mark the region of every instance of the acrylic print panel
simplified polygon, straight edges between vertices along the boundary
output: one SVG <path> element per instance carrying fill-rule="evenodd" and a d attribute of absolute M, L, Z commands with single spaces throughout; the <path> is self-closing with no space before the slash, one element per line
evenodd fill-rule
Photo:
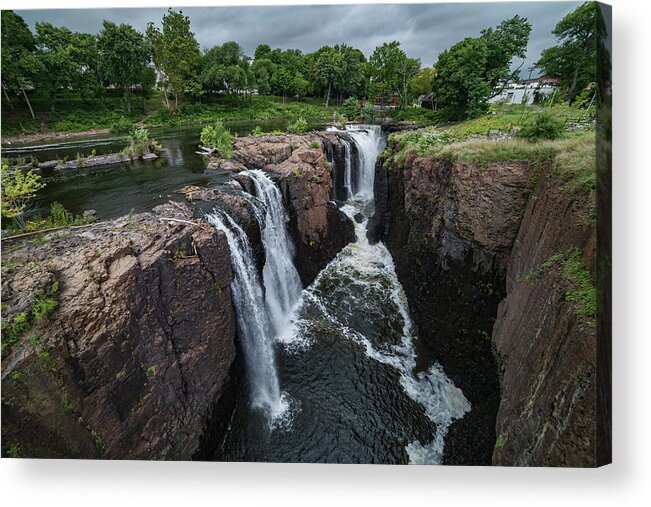
<path fill-rule="evenodd" d="M 610 7 L 592 2 L 458 4 L 219 7 L 2 11 L 2 457 L 594 467 L 610 462 L 610 135 Z"/>

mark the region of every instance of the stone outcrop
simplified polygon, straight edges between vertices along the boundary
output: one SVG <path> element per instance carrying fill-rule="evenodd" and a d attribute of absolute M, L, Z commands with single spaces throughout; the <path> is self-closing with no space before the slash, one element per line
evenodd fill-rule
<path fill-rule="evenodd" d="M 326 152 L 342 154 L 333 146 L 340 146 L 336 134 L 328 132 L 319 132 L 307 136 L 285 135 L 241 138 L 235 142 L 233 158 L 243 167 L 251 169 L 261 169 L 270 174 L 279 186 L 290 218 L 289 229 L 296 248 L 296 266 L 302 281 L 307 286 L 344 246 L 355 239 L 354 227 L 350 219 L 342 213 L 331 199 L 333 185 L 332 164 L 326 157 Z M 239 179 L 245 190 L 252 190 L 243 179 Z"/>
<path fill-rule="evenodd" d="M 395 259 L 397 274 L 405 289 L 421 342 L 420 367 L 426 367 L 433 360 L 438 361 L 472 404 L 472 411 L 451 426 L 446 442 L 444 461 L 449 464 L 594 465 L 594 388 L 595 342 L 594 327 L 567 294 L 575 284 L 565 273 L 567 262 L 578 259 L 589 273 L 595 261 L 594 215 L 594 194 L 568 190 L 550 163 L 512 162 L 476 165 L 408 154 L 401 165 L 391 156 L 398 148 L 390 145 L 387 153 L 378 160 L 375 179 L 376 213 L 368 233 L 371 240 L 383 239 Z"/>
<path fill-rule="evenodd" d="M 23 311 L 29 324 L 15 344 L 3 350 L 2 369 L 2 454 L 35 457 L 146 459 L 190 459 L 197 451 L 201 440 L 207 440 L 210 432 L 208 423 L 229 399 L 224 387 L 233 382 L 236 327 L 230 287 L 233 278 L 226 236 L 207 224 L 194 220 L 187 205 L 163 205 L 153 211 L 84 228 L 49 233 L 38 245 L 24 241 L 14 247 L 3 245 L 2 299 L 4 323 L 10 326 Z"/>

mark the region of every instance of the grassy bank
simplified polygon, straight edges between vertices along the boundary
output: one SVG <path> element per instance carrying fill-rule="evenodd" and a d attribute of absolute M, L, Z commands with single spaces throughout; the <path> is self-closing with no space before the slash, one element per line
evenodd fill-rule
<path fill-rule="evenodd" d="M 165 107 L 163 94 L 156 93 L 148 100 L 135 102 L 131 115 L 125 112 L 121 97 L 107 96 L 104 101 L 96 100 L 86 101 L 78 97 L 73 97 L 57 100 L 53 112 L 49 102 L 37 99 L 32 101 L 37 119 L 32 119 L 27 109 L 16 103 L 10 106 L 3 103 L 2 114 L 2 128 L 3 140 L 15 136 L 41 133 L 54 134 L 64 132 L 81 132 L 104 129 L 119 130 L 120 124 L 141 124 L 150 127 L 178 126 L 199 123 L 234 120 L 249 120 L 271 118 L 331 118 L 335 107 L 324 108 L 320 99 L 305 99 L 283 103 L 282 98 L 269 96 L 253 96 L 249 99 L 234 100 L 229 97 L 217 97 L 199 103 L 188 101 L 181 104 L 177 110 L 171 111 Z"/>
<path fill-rule="evenodd" d="M 456 162 L 464 162 L 482 165 L 512 161 L 530 161 L 537 165 L 546 161 L 553 161 L 556 173 L 568 189 L 582 189 L 590 191 L 596 189 L 596 172 L 595 159 L 596 151 L 595 134 L 594 130 L 562 132 L 560 139 L 533 142 L 519 138 L 496 139 L 484 138 L 468 138 L 467 132 L 474 129 L 480 120 L 473 120 L 456 125 L 455 131 L 450 129 L 442 131 L 428 128 L 391 134 L 385 157 L 385 167 L 402 167 L 408 154 L 440 158 Z M 496 114 L 496 122 L 503 122 L 504 118 Z"/>

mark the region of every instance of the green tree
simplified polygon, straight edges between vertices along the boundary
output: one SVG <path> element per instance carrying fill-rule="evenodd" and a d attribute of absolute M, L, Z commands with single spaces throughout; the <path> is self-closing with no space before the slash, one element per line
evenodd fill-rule
<path fill-rule="evenodd" d="M 400 43 L 395 41 L 376 47 L 369 60 L 369 65 L 371 77 L 371 91 L 376 95 L 386 97 L 394 93 L 398 95 L 401 107 L 405 109 L 408 103 L 409 83 L 412 78 L 416 75 L 420 68 L 420 61 L 417 59 L 410 59 L 400 48 Z"/>
<path fill-rule="evenodd" d="M 271 47 L 267 44 L 261 44 L 256 47 L 256 49 L 254 55 L 254 60 L 270 59 L 272 51 Z"/>
<path fill-rule="evenodd" d="M 31 116 L 35 120 L 35 115 L 26 91 L 34 86 L 34 78 L 38 71 L 39 63 L 34 55 L 36 47 L 34 38 L 23 18 L 11 11 L 4 9 L 1 13 L 1 51 L 2 55 L 1 62 L 2 87 L 6 100 L 10 103 L 9 93 L 22 95 L 30 111 Z"/>
<path fill-rule="evenodd" d="M 224 91 L 237 97 L 242 92 L 246 93 L 252 89 L 255 81 L 255 77 L 249 66 L 249 62 L 238 43 L 234 42 L 228 42 L 220 46 L 216 46 L 207 51 L 202 57 L 200 66 L 201 70 L 200 79 L 203 85 L 211 92 L 220 92 Z"/>
<path fill-rule="evenodd" d="M 345 44 L 335 45 L 334 49 L 340 52 L 343 57 L 342 79 L 339 79 L 336 84 L 337 92 L 341 95 L 348 97 L 353 96 L 358 97 L 362 97 L 366 96 L 367 81 L 366 70 L 366 59 L 363 53 L 358 49 L 352 47 Z"/>
<path fill-rule="evenodd" d="M 552 32 L 558 40 L 559 44 L 544 50 L 535 65 L 548 76 L 558 78 L 562 87 L 567 91 L 567 97 L 569 104 L 573 102 L 578 92 L 595 80 L 597 60 L 597 37 L 603 37 L 606 31 L 605 23 L 597 2 L 586 2 L 566 16 L 557 24 Z"/>
<path fill-rule="evenodd" d="M 293 78 L 291 89 L 292 89 L 292 93 L 300 98 L 305 96 L 309 93 L 310 89 L 310 82 L 300 73 L 296 73 Z"/>
<path fill-rule="evenodd" d="M 274 93 L 281 94 L 283 97 L 283 103 L 285 100 L 285 98 L 288 93 L 291 93 L 294 82 L 294 77 L 289 70 L 282 66 L 277 67 L 270 81 L 271 88 Z"/>
<path fill-rule="evenodd" d="M 433 81 L 436 71 L 433 67 L 424 67 L 409 81 L 409 91 L 411 95 L 416 97 L 429 95 L 433 89 Z"/>
<path fill-rule="evenodd" d="M 342 78 L 344 69 L 344 58 L 342 53 L 334 48 L 324 46 L 318 52 L 318 56 L 316 57 L 314 71 L 316 84 L 327 90 L 325 100 L 325 107 L 328 107 L 333 86 L 337 86 Z"/>
<path fill-rule="evenodd" d="M 251 69 L 255 76 L 258 92 L 261 95 L 267 95 L 271 93 L 271 79 L 275 71 L 276 66 L 269 58 L 262 58 L 260 59 L 256 58 L 251 65 Z"/>
<path fill-rule="evenodd" d="M 441 53 L 435 66 L 436 74 L 433 79 L 433 90 L 436 95 L 436 103 L 447 118 L 460 119 L 479 116 L 487 111 L 489 98 L 500 93 L 499 85 L 504 86 L 519 75 L 518 69 L 511 71 L 511 64 L 514 57 L 524 58 L 531 26 L 525 18 L 516 16 L 503 22 L 496 28 L 484 29 L 478 38 L 469 37 L 459 42 Z"/>
<path fill-rule="evenodd" d="M 162 20 L 162 31 L 149 22 L 146 33 L 153 50 L 153 61 L 156 67 L 164 72 L 166 79 L 164 86 L 166 100 L 169 109 L 170 105 L 167 99 L 167 88 L 174 96 L 176 109 L 178 105 L 178 101 L 183 95 L 188 87 L 193 84 L 195 68 L 200 58 L 199 46 L 194 34 L 190 29 L 190 22 L 189 17 L 183 15 L 181 11 L 177 12 L 170 8 Z"/>
<path fill-rule="evenodd" d="M 102 60 L 102 56 L 98 47 L 98 38 L 94 35 L 86 33 L 72 33 L 70 52 L 72 60 L 75 64 L 75 76 L 72 82 L 72 90 L 78 93 L 86 101 L 99 97 L 104 98 L 106 87 L 110 84 L 107 73 L 107 67 Z"/>
<path fill-rule="evenodd" d="M 29 209 L 38 191 L 46 186 L 40 182 L 41 176 L 31 171 L 25 172 L 17 169 L 10 173 L 7 165 L 3 165 L 1 172 L 1 180 L 2 184 L 1 195 L 1 213 L 3 217 L 14 219 L 16 223 L 21 230 L 25 228 L 25 215 Z"/>
<path fill-rule="evenodd" d="M 77 72 L 79 67 L 73 59 L 73 34 L 67 27 L 56 27 L 50 23 L 38 22 L 36 26 L 36 37 L 37 51 L 35 55 L 37 59 L 35 82 L 36 90 L 50 102 L 51 110 L 55 110 L 55 100 L 69 90 L 73 89 Z"/>
<path fill-rule="evenodd" d="M 151 49 L 143 35 L 128 24 L 117 24 L 107 21 L 103 21 L 103 28 L 99 34 L 97 43 L 107 77 L 107 81 L 123 92 L 126 110 L 131 113 L 131 99 L 134 88 L 141 84 L 144 70 L 150 59 Z"/>

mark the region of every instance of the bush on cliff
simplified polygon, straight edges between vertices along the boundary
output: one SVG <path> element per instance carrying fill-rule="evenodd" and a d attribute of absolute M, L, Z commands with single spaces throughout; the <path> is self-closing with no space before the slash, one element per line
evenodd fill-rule
<path fill-rule="evenodd" d="M 527 124 L 517 133 L 517 137 L 524 138 L 531 142 L 535 142 L 543 140 L 554 140 L 559 138 L 562 136 L 564 128 L 564 123 L 548 112 L 541 112 L 534 116 L 533 121 Z"/>
<path fill-rule="evenodd" d="M 202 146 L 216 149 L 222 157 L 228 158 L 232 156 L 232 147 L 234 140 L 233 134 L 225 127 L 221 121 L 217 121 L 214 125 L 210 125 L 203 128 L 201 134 L 200 138 Z"/>

